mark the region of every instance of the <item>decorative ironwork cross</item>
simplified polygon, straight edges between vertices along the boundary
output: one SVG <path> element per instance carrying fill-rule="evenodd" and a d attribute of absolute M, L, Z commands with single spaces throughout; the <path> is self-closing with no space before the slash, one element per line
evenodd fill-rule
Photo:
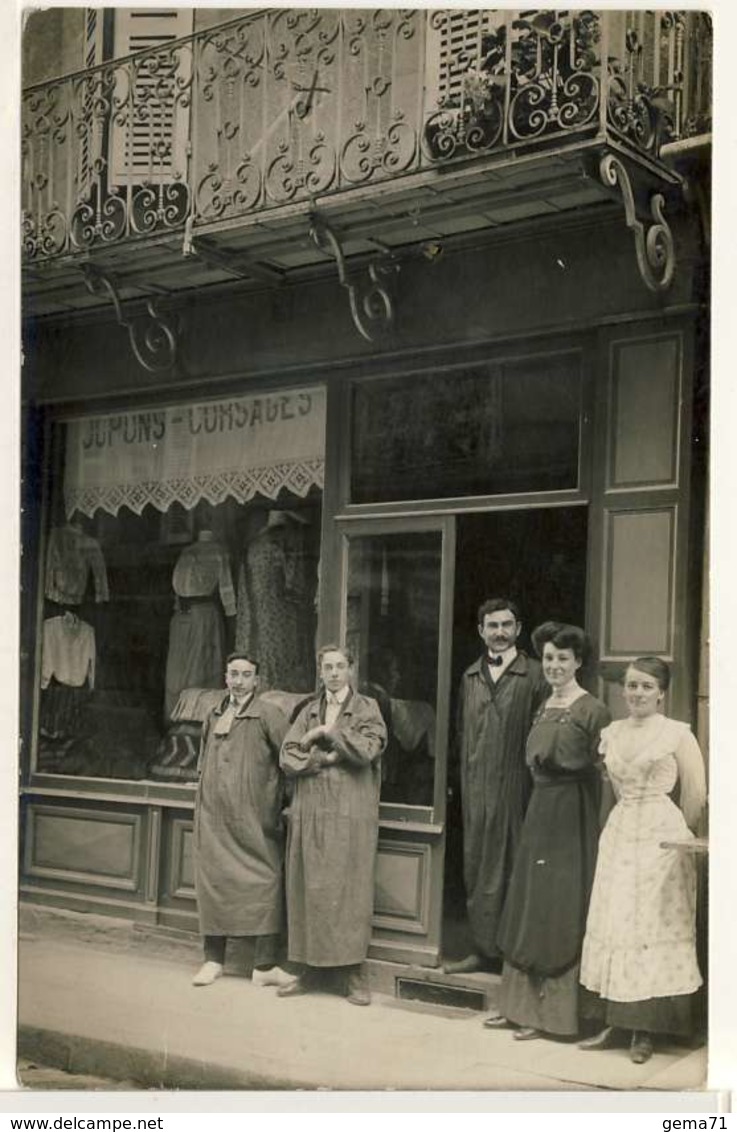
<path fill-rule="evenodd" d="M 320 77 L 319 68 L 315 67 L 312 77 L 308 86 L 304 86 L 298 83 L 292 82 L 292 86 L 295 91 L 299 92 L 293 106 L 294 112 L 300 120 L 305 119 L 309 113 L 316 93 L 331 93 L 331 88 L 317 85 Z"/>

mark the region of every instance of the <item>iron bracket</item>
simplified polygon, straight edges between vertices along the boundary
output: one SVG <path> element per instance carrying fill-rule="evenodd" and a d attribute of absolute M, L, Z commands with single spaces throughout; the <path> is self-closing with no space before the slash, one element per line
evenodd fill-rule
<path fill-rule="evenodd" d="M 118 324 L 127 330 L 131 348 L 138 363 L 150 373 L 158 373 L 172 369 L 177 359 L 177 329 L 173 320 L 160 310 L 158 298 L 147 299 L 146 307 L 149 316 L 133 319 L 125 318 L 117 286 L 111 275 L 92 263 L 85 263 L 81 268 L 88 291 L 93 294 L 108 297 L 113 304 Z"/>
<path fill-rule="evenodd" d="M 393 327 L 395 319 L 394 302 L 388 284 L 399 269 L 399 265 L 390 254 L 371 262 L 368 267 L 368 279 L 357 285 L 349 281 L 346 270 L 345 256 L 338 236 L 323 219 L 313 212 L 310 217 L 310 237 L 319 250 L 335 258 L 338 268 L 339 283 L 347 290 L 352 319 L 359 333 L 368 341 L 375 341 Z"/>
<path fill-rule="evenodd" d="M 642 278 L 648 288 L 655 293 L 667 290 L 673 281 L 676 263 L 673 235 L 664 215 L 665 198 L 661 193 L 654 193 L 649 200 L 651 222 L 645 224 L 638 219 L 634 194 L 630 178 L 624 163 L 612 153 L 607 153 L 600 159 L 599 174 L 604 185 L 619 189 L 623 200 L 627 227 L 633 232 L 638 266 Z"/>

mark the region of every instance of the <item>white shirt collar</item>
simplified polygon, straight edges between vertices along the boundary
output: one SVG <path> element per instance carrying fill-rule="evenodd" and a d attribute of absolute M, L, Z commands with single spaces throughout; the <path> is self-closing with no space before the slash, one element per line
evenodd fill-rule
<path fill-rule="evenodd" d="M 514 661 L 518 654 L 518 649 L 514 645 L 502 653 L 493 654 L 487 653 L 487 657 L 491 655 L 495 655 L 502 658 L 502 663 L 490 669 L 493 674 L 498 676 L 510 666 Z"/>
<path fill-rule="evenodd" d="M 239 715 L 247 709 L 254 697 L 254 693 L 252 692 L 247 695 L 247 697 L 239 703 L 230 695 L 226 706 L 226 710 L 229 708 L 233 710 L 235 714 Z"/>
<path fill-rule="evenodd" d="M 342 705 L 350 693 L 350 687 L 346 684 L 338 693 L 334 693 L 326 688 L 326 699 L 328 703 Z"/>

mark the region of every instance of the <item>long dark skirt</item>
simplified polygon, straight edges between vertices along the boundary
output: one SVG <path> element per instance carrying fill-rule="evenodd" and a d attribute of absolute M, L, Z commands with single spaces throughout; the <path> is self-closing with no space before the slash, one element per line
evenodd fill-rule
<path fill-rule="evenodd" d="M 580 1006 L 582 1018 L 589 1019 L 600 1024 L 629 1030 L 686 1037 L 694 1033 L 698 993 L 664 997 L 630 1002 L 616 1002 L 605 999 L 581 986 L 580 991 Z"/>
<path fill-rule="evenodd" d="M 500 998 L 500 1011 L 512 1022 L 562 1036 L 574 1036 L 578 1030 L 578 966 L 595 866 L 598 837 L 598 780 L 591 773 L 536 781 L 522 834 L 501 923 L 498 941 L 505 960 Z"/>

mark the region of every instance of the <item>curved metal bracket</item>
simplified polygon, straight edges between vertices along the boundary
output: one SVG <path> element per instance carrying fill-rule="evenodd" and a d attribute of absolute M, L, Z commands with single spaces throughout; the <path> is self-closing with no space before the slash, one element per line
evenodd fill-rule
<path fill-rule="evenodd" d="M 647 227 L 637 217 L 634 195 L 628 172 L 622 161 L 609 152 L 602 157 L 599 167 L 600 178 L 605 185 L 619 188 L 623 199 L 627 227 L 633 232 L 639 271 L 647 287 L 655 293 L 668 289 L 673 281 L 676 262 L 673 235 L 663 214 L 664 196 L 658 192 L 650 198 L 651 223 Z"/>
<path fill-rule="evenodd" d="M 131 348 L 136 359 L 142 367 L 151 373 L 158 373 L 171 369 L 176 362 L 177 352 L 177 337 L 176 326 L 159 308 L 157 299 L 149 299 L 146 304 L 148 319 L 128 319 L 124 316 L 118 290 L 111 276 L 93 264 L 87 263 L 81 267 L 87 288 L 92 294 L 105 295 L 112 301 L 118 324 L 127 330 Z"/>
<path fill-rule="evenodd" d="M 312 213 L 309 235 L 319 250 L 332 256 L 337 261 L 339 282 L 348 292 L 350 309 L 354 324 L 361 335 L 369 341 L 374 341 L 393 326 L 395 315 L 393 299 L 386 283 L 399 269 L 399 265 L 389 256 L 384 261 L 378 260 L 371 263 L 368 268 L 369 280 L 359 285 L 350 282 L 347 277 L 344 254 L 338 237 L 324 220 Z"/>

